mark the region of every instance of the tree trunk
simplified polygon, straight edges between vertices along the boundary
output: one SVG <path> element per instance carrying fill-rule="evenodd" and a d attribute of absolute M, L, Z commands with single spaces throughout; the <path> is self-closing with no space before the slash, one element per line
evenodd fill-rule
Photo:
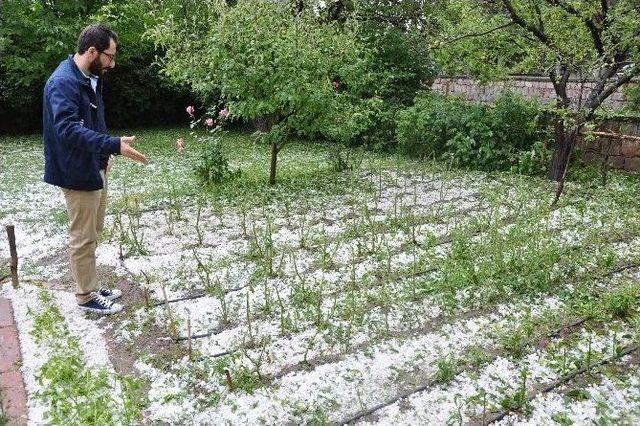
<path fill-rule="evenodd" d="M 551 180 L 559 182 L 562 178 L 567 165 L 570 151 L 570 147 L 568 143 L 568 136 L 565 131 L 565 127 L 562 118 L 557 118 L 554 128 L 555 132 L 555 147 L 552 165 L 549 177 Z"/>
<path fill-rule="evenodd" d="M 555 147 L 552 166 L 549 176 L 551 180 L 559 182 L 564 178 L 571 153 L 576 142 L 582 125 L 578 124 L 573 125 L 570 130 L 566 129 L 563 123 L 556 123 L 555 134 L 556 147 Z"/>
<path fill-rule="evenodd" d="M 570 131 L 562 133 L 560 144 L 555 148 L 554 159 L 551 178 L 558 183 L 556 194 L 551 206 L 555 208 L 559 199 L 563 191 L 569 163 L 572 150 L 582 127 L 582 124 L 575 124 Z"/>
<path fill-rule="evenodd" d="M 276 171 L 278 151 L 279 151 L 277 142 L 273 141 L 271 144 L 271 158 L 270 169 L 269 184 L 271 185 L 275 185 L 276 181 Z"/>
<path fill-rule="evenodd" d="M 566 171 L 571 149 L 571 145 L 565 128 L 563 113 L 570 107 L 570 102 L 567 92 L 567 83 L 570 76 L 570 71 L 567 65 L 560 62 L 555 69 L 551 70 L 550 78 L 554 87 L 556 94 L 556 114 L 554 127 L 555 137 L 555 147 L 552 166 L 549 175 L 550 179 L 557 182 L 561 181 Z"/>

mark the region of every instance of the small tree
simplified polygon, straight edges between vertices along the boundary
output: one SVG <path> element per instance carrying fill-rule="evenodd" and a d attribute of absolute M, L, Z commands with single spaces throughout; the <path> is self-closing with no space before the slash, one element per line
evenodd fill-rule
<path fill-rule="evenodd" d="M 174 14 L 154 31 L 156 38 L 167 50 L 164 71 L 178 81 L 188 82 L 197 93 L 207 97 L 218 90 L 222 100 L 229 108 L 232 117 L 249 121 L 260 119 L 266 124 L 263 136 L 271 147 L 269 184 L 275 184 L 278 154 L 294 131 L 300 133 L 321 127 L 330 138 L 340 140 L 347 139 L 361 128 L 366 117 L 358 113 L 362 107 L 358 100 L 352 99 L 340 90 L 346 85 L 365 84 L 367 56 L 358 42 L 349 23 L 323 22 L 308 9 L 291 7 L 289 3 L 255 0 L 241 0 L 234 6 L 213 2 L 208 21 L 184 27 L 184 20 L 176 20 Z"/>
<path fill-rule="evenodd" d="M 640 73 L 640 4 L 634 0 L 489 0 L 480 2 L 473 0 L 463 0 L 449 3 L 431 28 L 439 30 L 440 43 L 435 46 L 439 62 L 451 73 L 470 72 L 484 79 L 496 79 L 509 73 L 540 72 L 546 73 L 552 81 L 557 99 L 554 107 L 556 116 L 555 125 L 556 145 L 549 178 L 560 182 L 558 197 L 561 192 L 571 153 L 578 136 L 586 124 L 592 121 L 609 96 Z M 567 87 L 571 75 L 578 75 L 593 81 L 585 100 L 569 96 Z"/>

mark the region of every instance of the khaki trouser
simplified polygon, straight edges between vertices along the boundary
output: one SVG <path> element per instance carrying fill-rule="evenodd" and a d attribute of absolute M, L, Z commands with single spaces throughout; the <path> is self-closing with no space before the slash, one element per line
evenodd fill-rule
<path fill-rule="evenodd" d="M 105 186 L 102 190 L 90 191 L 81 191 L 62 188 L 65 199 L 70 223 L 69 234 L 69 256 L 70 268 L 76 284 L 76 296 L 78 303 L 85 303 L 90 300 L 89 293 L 98 289 L 96 266 L 96 250 L 98 238 L 103 229 L 107 200 L 107 181 L 105 173 L 100 171 Z"/>

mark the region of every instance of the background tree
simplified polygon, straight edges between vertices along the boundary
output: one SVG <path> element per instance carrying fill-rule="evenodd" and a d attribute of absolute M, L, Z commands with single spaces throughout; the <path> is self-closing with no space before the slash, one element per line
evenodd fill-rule
<path fill-rule="evenodd" d="M 318 14 L 328 21 L 346 22 L 350 20 L 357 22 L 355 35 L 360 43 L 365 46 L 371 58 L 368 69 L 371 85 L 358 85 L 359 92 L 354 92 L 351 87 L 345 88 L 355 97 L 366 99 L 373 96 L 381 100 L 370 113 L 372 117 L 371 126 L 353 138 L 352 143 L 383 147 L 394 147 L 396 142 L 396 120 L 398 112 L 407 107 L 412 105 L 417 92 L 430 86 L 436 74 L 436 70 L 429 47 L 425 41 L 427 34 L 424 30 L 428 22 L 425 12 L 426 4 L 423 0 L 404 0 L 400 2 L 393 0 L 337 0 L 318 5 Z"/>
<path fill-rule="evenodd" d="M 570 156 L 578 136 L 586 124 L 593 121 L 609 96 L 640 73 L 639 55 L 640 31 L 638 24 L 640 5 L 634 0 L 490 0 L 481 1 L 448 1 L 445 13 L 433 20 L 438 23 L 432 27 L 441 30 L 435 43 L 437 61 L 449 73 L 467 72 L 486 80 L 498 78 L 510 73 L 532 73 L 541 72 L 549 76 L 553 84 L 557 99 L 555 106 L 555 149 L 550 174 L 551 179 L 563 182 L 567 172 Z M 567 88 L 570 76 L 581 76 L 594 82 L 585 99 L 578 99 L 569 95 Z"/>
<path fill-rule="evenodd" d="M 78 34 L 84 26 L 94 22 L 104 22 L 118 32 L 120 40 L 116 67 L 106 78 L 110 81 L 105 86 L 105 101 L 107 105 L 107 121 L 111 127 L 137 124 L 167 123 L 185 120 L 182 107 L 189 98 L 189 92 L 161 78 L 155 60 L 156 55 L 162 55 L 161 51 L 154 50 L 154 43 L 142 36 L 148 26 L 152 25 L 152 15 L 148 13 L 151 5 L 143 2 L 131 2 L 123 0 L 98 1 L 88 0 L 70 1 L 6 0 L 0 3 L 0 132 L 34 131 L 41 129 L 41 114 L 42 90 L 48 76 L 67 55 L 74 52 Z"/>
<path fill-rule="evenodd" d="M 265 125 L 263 139 L 271 145 L 270 175 L 268 183 L 275 184 L 278 154 L 292 133 L 304 135 L 320 132 L 332 140 L 347 141 L 369 124 L 368 110 L 379 101 L 375 96 L 364 99 L 352 96 L 363 86 L 372 84 L 371 75 L 367 74 L 368 57 L 364 48 L 359 44 L 351 23 L 321 22 L 313 9 L 304 7 L 300 11 L 286 3 L 244 0 L 233 6 L 218 2 L 190 5 L 195 9 L 205 7 L 209 11 L 194 23 L 188 15 L 177 15 L 176 11 L 182 7 L 168 4 L 163 13 L 164 19 L 153 33 L 157 42 L 167 50 L 163 65 L 165 72 L 176 81 L 185 82 L 204 99 L 210 99 L 219 93 L 221 103 L 228 107 L 233 118 L 249 121 L 261 119 Z"/>

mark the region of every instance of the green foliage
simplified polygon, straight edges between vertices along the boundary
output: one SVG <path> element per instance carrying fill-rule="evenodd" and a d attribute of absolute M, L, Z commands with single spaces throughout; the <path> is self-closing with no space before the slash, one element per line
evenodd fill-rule
<path fill-rule="evenodd" d="M 436 95 L 425 92 L 417 97 L 415 105 L 406 109 L 398 114 L 397 137 L 400 150 L 405 153 L 420 157 L 427 156 L 441 157 L 446 151 L 448 141 L 453 138 L 456 132 L 465 131 L 469 121 L 479 108 L 475 108 L 458 98 L 447 99 Z"/>
<path fill-rule="evenodd" d="M 623 318 L 629 316 L 634 308 L 636 308 L 638 296 L 640 292 L 640 287 L 636 285 L 631 285 L 631 286 L 620 288 L 606 294 L 603 298 L 602 307 L 605 312 L 614 317 Z"/>
<path fill-rule="evenodd" d="M 78 339 L 71 335 L 58 308 L 53 303 L 52 296 L 44 290 L 39 293 L 40 302 L 44 308 L 39 314 L 34 316 L 34 325 L 32 334 L 37 343 L 48 347 L 50 355 L 36 376 L 41 388 L 36 394 L 49 408 L 45 414 L 48 423 L 56 425 L 76 425 L 99 424 L 109 425 L 134 424 L 138 421 L 143 402 L 141 390 L 142 382 L 134 377 L 121 375 L 104 368 L 92 368 L 86 365 Z M 113 391 L 118 382 L 120 391 L 116 396 Z"/>
<path fill-rule="evenodd" d="M 574 423 L 568 415 L 567 413 L 561 412 L 560 413 L 556 413 L 551 416 L 551 419 L 557 424 L 561 426 L 569 426 L 574 425 Z"/>
<path fill-rule="evenodd" d="M 429 48 L 425 41 L 416 17 L 421 13 L 422 2 L 410 0 L 399 3 L 389 2 L 385 0 L 369 0 L 365 1 L 354 1 L 354 17 L 360 24 L 357 28 L 359 37 L 367 48 L 371 50 L 372 59 L 368 70 L 374 75 L 373 86 L 365 88 L 372 93 L 375 93 L 386 102 L 402 105 L 411 104 L 416 92 L 427 82 L 435 76 L 436 71 Z"/>
<path fill-rule="evenodd" d="M 535 325 L 532 321 L 530 317 L 524 317 L 521 322 L 517 327 L 500 337 L 500 342 L 505 351 L 518 358 L 522 357 L 524 354 L 527 346 L 531 340 L 535 329 Z"/>
<path fill-rule="evenodd" d="M 329 152 L 328 159 L 332 170 L 337 173 L 345 171 L 353 171 L 358 169 L 361 165 L 364 158 L 364 152 L 347 148 L 340 144 L 336 144 Z"/>
<path fill-rule="evenodd" d="M 527 384 L 528 372 L 526 368 L 520 372 L 520 376 L 521 382 L 515 393 L 511 395 L 507 395 L 502 399 L 500 403 L 503 409 L 510 411 L 525 412 L 530 409 L 529 404 L 527 390 Z"/>
<path fill-rule="evenodd" d="M 602 60 L 617 51 L 623 52 L 631 57 L 638 55 L 637 12 L 634 8 L 634 0 L 623 0 L 610 5 L 605 12 L 601 10 L 603 2 L 596 0 L 578 0 L 571 2 L 557 2 L 517 0 L 508 1 L 512 8 L 511 12 L 521 18 L 523 22 L 530 25 L 528 30 L 512 22 L 511 14 L 503 4 L 484 3 L 480 5 L 475 1 L 465 1 L 450 2 L 436 14 L 432 22 L 433 27 L 438 29 L 434 53 L 438 62 L 448 74 L 473 74 L 484 80 L 494 80 L 511 73 L 548 73 L 560 61 L 564 61 L 574 70 L 592 71 L 602 64 Z M 607 18 L 607 23 L 595 23 L 603 45 L 600 52 L 595 47 L 592 33 L 586 24 L 591 20 L 601 19 L 603 12 Z M 547 42 L 542 42 L 536 35 L 543 33 Z"/>
<path fill-rule="evenodd" d="M 415 105 L 402 111 L 398 115 L 397 137 L 400 150 L 413 156 L 443 158 L 452 160 L 455 164 L 487 170 L 510 170 L 530 174 L 543 172 L 546 163 L 545 140 L 547 136 L 543 130 L 541 121 L 542 109 L 537 103 L 509 93 L 502 95 L 493 106 L 470 103 L 458 98 L 447 98 L 431 93 L 423 93 L 417 97 Z"/>
<path fill-rule="evenodd" d="M 249 0 L 243 0 L 232 7 L 216 2 L 210 2 L 210 11 L 195 25 L 176 18 L 157 27 L 151 33 L 156 41 L 168 50 L 163 65 L 165 73 L 178 82 L 187 82 L 203 99 L 218 91 L 234 118 L 246 120 L 268 117 L 272 124 L 281 123 L 284 136 L 292 129 L 302 134 L 322 132 L 333 138 L 346 139 L 366 121 L 366 117 L 346 94 L 334 88 L 333 82 L 339 80 L 341 85 L 357 87 L 364 84 L 362 68 L 366 60 L 350 26 L 340 27 L 335 23 L 321 23 L 308 12 L 295 16 L 286 4 Z"/>
<path fill-rule="evenodd" d="M 625 106 L 626 111 L 631 115 L 640 116 L 640 84 L 636 84 L 626 88 L 625 93 L 627 99 L 627 103 Z"/>
<path fill-rule="evenodd" d="M 201 146 L 201 153 L 197 161 L 194 165 L 194 171 L 199 181 L 206 186 L 211 186 L 234 178 L 240 176 L 240 170 L 232 170 L 229 165 L 229 160 L 223 150 L 220 137 L 216 135 L 210 135 L 199 138 Z"/>
<path fill-rule="evenodd" d="M 568 397 L 578 401 L 584 401 L 589 399 L 590 395 L 588 391 L 584 389 L 580 388 L 576 388 L 568 391 L 567 394 Z"/>
<path fill-rule="evenodd" d="M 343 87 L 350 87 L 357 91 L 371 80 L 366 72 L 368 57 L 357 39 L 353 25 L 334 22 L 322 22 L 310 11 L 304 10 L 295 15 L 287 3 L 243 0 L 232 6 L 216 1 L 207 4 L 209 11 L 202 11 L 199 5 L 189 5 L 202 14 L 197 23 L 193 23 L 191 16 L 181 14 L 181 7 L 167 1 L 162 9 L 165 19 L 150 33 L 159 45 L 167 49 L 166 57 L 162 61 L 164 72 L 176 82 L 188 84 L 205 102 L 219 93 L 221 102 L 229 108 L 231 118 L 245 121 L 264 120 L 266 134 L 258 140 L 273 145 L 270 182 L 275 183 L 277 154 L 292 134 L 321 136 L 337 141 L 348 141 L 372 124 L 371 108 L 378 102 L 375 97 L 364 100 L 353 96 Z"/>
<path fill-rule="evenodd" d="M 241 390 L 249 394 L 253 394 L 258 387 L 262 384 L 262 381 L 256 372 L 244 366 L 240 366 L 235 370 L 231 372 L 231 374 L 234 386 L 234 389 Z"/>
<path fill-rule="evenodd" d="M 457 366 L 454 360 L 448 357 L 444 357 L 437 360 L 436 364 L 437 368 L 434 378 L 435 382 L 442 384 L 448 383 L 455 377 L 458 372 Z"/>
<path fill-rule="evenodd" d="M 123 401 L 115 401 L 111 390 L 115 379 L 113 373 L 105 369 L 91 369 L 86 366 L 80 356 L 80 350 L 76 342 L 65 349 L 61 349 L 44 364 L 39 372 L 38 379 L 41 385 L 46 384 L 38 394 L 38 397 L 48 402 L 51 408 L 47 415 L 49 421 L 53 424 L 72 424 L 76 425 L 99 424 L 111 425 L 124 424 L 134 424 L 138 419 L 141 382 L 131 377 L 118 376 L 117 380 L 122 384 Z M 114 403 L 122 406 L 122 411 L 117 413 L 108 408 Z"/>
<path fill-rule="evenodd" d="M 105 87 L 105 97 L 108 123 L 113 126 L 155 123 L 162 117 L 162 123 L 179 121 L 188 95 L 186 91 L 160 78 L 154 55 L 162 55 L 143 34 L 152 23 L 152 15 L 148 13 L 149 6 L 144 2 L 129 2 L 122 0 L 112 0 L 108 2 L 79 1 L 69 2 L 56 1 L 44 2 L 33 0 L 9 0 L 3 2 L 0 17 L 0 124 L 0 131 L 34 130 L 40 128 L 42 91 L 47 78 L 62 60 L 75 51 L 77 37 L 83 27 L 93 22 L 104 22 L 117 32 L 120 40 L 115 69 L 109 73 Z"/>
<path fill-rule="evenodd" d="M 234 118 L 247 121 L 262 120 L 272 132 L 279 125 L 279 144 L 292 134 L 344 143 L 359 143 L 389 145 L 394 142 L 396 111 L 411 103 L 416 92 L 433 78 L 435 70 L 415 17 L 420 11 L 421 3 L 410 1 L 400 6 L 383 2 L 349 2 L 338 12 L 333 5 L 306 1 L 297 13 L 290 4 L 247 0 L 240 1 L 231 6 L 219 1 L 181 3 L 166 0 L 156 12 L 159 23 L 150 33 L 159 46 L 168 50 L 162 64 L 164 72 L 176 82 L 186 83 L 208 104 L 222 101 L 230 107 Z M 380 19 L 381 14 L 393 19 Z"/>
<path fill-rule="evenodd" d="M 556 128 L 555 149 L 550 175 L 554 181 L 564 180 L 575 136 L 585 124 L 593 121 L 605 102 L 613 93 L 640 73 L 640 34 L 637 30 L 638 12 L 637 0 L 606 1 L 590 0 L 560 1 L 528 0 L 503 0 L 499 2 L 479 2 L 472 0 L 446 2 L 431 21 L 438 30 L 434 46 L 436 59 L 446 74 L 470 74 L 484 81 L 500 79 L 510 74 L 540 74 L 548 76 L 553 83 L 556 99 L 553 112 L 561 121 Z M 568 89 L 571 76 L 594 83 L 581 86 L 585 96 L 573 96 Z M 531 160 L 523 158 L 523 166 L 531 168 Z"/>
<path fill-rule="evenodd" d="M 398 3 L 381 0 L 353 1 L 351 15 L 359 24 L 356 28 L 356 35 L 371 58 L 366 71 L 370 77 L 364 80 L 365 84 L 354 87 L 347 86 L 344 90 L 356 98 L 365 99 L 376 98 L 378 102 L 369 105 L 368 114 L 371 118 L 368 123 L 355 138 L 353 142 L 375 146 L 386 147 L 392 145 L 395 139 L 396 113 L 403 108 L 412 104 L 416 93 L 431 81 L 436 73 L 430 50 L 416 18 L 422 13 L 423 2 L 408 0 Z"/>

